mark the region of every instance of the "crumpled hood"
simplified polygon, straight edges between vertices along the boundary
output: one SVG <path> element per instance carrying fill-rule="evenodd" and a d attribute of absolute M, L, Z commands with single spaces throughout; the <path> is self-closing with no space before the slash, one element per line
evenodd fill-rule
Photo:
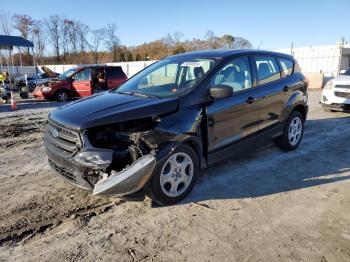
<path fill-rule="evenodd" d="M 149 98 L 120 94 L 113 92 L 106 92 L 73 102 L 58 109 L 49 114 L 49 119 L 52 121 L 70 128 L 80 130 L 92 127 L 137 119 L 174 112 L 177 110 L 178 104 L 178 99 L 176 98 L 161 99 L 157 98 Z"/>

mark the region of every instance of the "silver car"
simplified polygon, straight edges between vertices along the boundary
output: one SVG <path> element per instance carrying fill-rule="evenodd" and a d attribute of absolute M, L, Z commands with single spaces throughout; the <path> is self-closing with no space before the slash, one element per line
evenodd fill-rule
<path fill-rule="evenodd" d="M 27 77 L 28 89 L 28 91 L 32 92 L 38 84 L 39 85 L 40 85 L 53 79 L 54 78 L 58 77 L 59 74 L 54 72 L 48 68 L 42 65 L 41 70 L 44 71 Z M 22 87 L 20 86 L 25 86 L 25 78 L 26 77 L 23 76 L 15 78 L 15 83 L 18 88 Z"/>
<path fill-rule="evenodd" d="M 345 70 L 341 72 L 341 74 L 337 77 L 328 81 L 325 86 L 322 93 L 321 98 L 321 102 L 324 109 L 328 111 L 350 111 L 350 67 L 346 72 Z"/>

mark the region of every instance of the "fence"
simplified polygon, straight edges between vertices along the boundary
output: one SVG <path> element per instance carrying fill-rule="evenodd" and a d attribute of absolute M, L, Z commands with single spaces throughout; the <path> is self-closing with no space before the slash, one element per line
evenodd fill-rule
<path fill-rule="evenodd" d="M 133 62 L 128 62 L 110 63 L 106 63 L 106 65 L 119 66 L 121 66 L 123 70 L 127 75 L 129 77 L 130 77 L 138 72 L 156 61 L 135 61 Z M 0 68 L 0 72 L 6 71 L 9 72 L 10 76 L 12 80 L 16 77 L 19 76 L 23 76 L 24 74 L 31 75 L 35 74 L 35 68 L 32 66 L 3 66 Z M 61 73 L 69 69 L 85 65 L 69 64 L 66 64 L 62 65 L 44 65 L 53 71 L 59 73 Z M 41 67 L 41 65 L 37 68 L 38 72 L 42 72 Z"/>
<path fill-rule="evenodd" d="M 303 73 L 323 73 L 327 77 L 333 77 L 338 75 L 340 70 L 349 68 L 350 64 L 350 45 L 328 45 L 326 46 L 314 46 L 297 48 L 289 49 L 280 49 L 272 50 L 278 52 L 285 53 L 293 55 L 298 62 L 300 66 Z"/>

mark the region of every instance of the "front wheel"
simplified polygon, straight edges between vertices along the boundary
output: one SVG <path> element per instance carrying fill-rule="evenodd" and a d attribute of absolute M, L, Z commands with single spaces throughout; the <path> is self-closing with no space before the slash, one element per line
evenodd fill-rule
<path fill-rule="evenodd" d="M 149 196 L 156 202 L 162 205 L 171 205 L 185 198 L 189 193 L 193 187 L 197 178 L 199 170 L 199 161 L 196 153 L 189 145 L 180 145 L 155 171 L 149 189 Z"/>
<path fill-rule="evenodd" d="M 68 92 L 64 90 L 58 90 L 56 93 L 56 101 L 59 102 L 64 102 L 68 101 Z"/>
<path fill-rule="evenodd" d="M 283 133 L 281 137 L 279 138 L 278 143 L 277 143 L 280 148 L 287 151 L 293 150 L 297 148 L 301 142 L 303 136 L 304 128 L 304 121 L 303 117 L 300 112 L 297 111 L 293 111 L 290 115 L 283 129 Z"/>

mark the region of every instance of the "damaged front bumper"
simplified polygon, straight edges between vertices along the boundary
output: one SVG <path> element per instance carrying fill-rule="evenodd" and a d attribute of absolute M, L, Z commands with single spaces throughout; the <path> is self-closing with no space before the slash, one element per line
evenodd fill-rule
<path fill-rule="evenodd" d="M 95 185 L 93 192 L 94 195 L 109 195 L 122 196 L 129 195 L 135 193 L 144 187 L 147 182 L 151 176 L 155 167 L 156 161 L 155 156 L 149 154 L 142 157 L 135 161 L 132 165 L 125 169 L 119 172 L 113 171 L 111 175 L 98 181 Z"/>
<path fill-rule="evenodd" d="M 130 165 L 118 172 L 114 170 L 108 170 L 113 160 L 113 150 L 96 148 L 92 147 L 86 137 L 82 136 L 81 144 L 84 148 L 80 150 L 78 146 L 74 153 L 68 157 L 63 155 L 59 146 L 64 146 L 69 147 L 68 143 L 64 144 L 60 140 L 60 136 L 68 138 L 68 130 L 59 127 L 51 123 L 44 137 L 44 143 L 48 157 L 50 167 L 62 178 L 66 181 L 78 187 L 82 188 L 91 192 L 95 195 L 103 195 L 124 196 L 136 193 L 144 187 L 150 178 L 156 166 L 156 158 L 151 154 L 144 155 L 137 159 Z M 92 174 L 98 174 L 99 179 L 92 180 Z M 73 134 L 69 139 L 73 140 Z"/>

